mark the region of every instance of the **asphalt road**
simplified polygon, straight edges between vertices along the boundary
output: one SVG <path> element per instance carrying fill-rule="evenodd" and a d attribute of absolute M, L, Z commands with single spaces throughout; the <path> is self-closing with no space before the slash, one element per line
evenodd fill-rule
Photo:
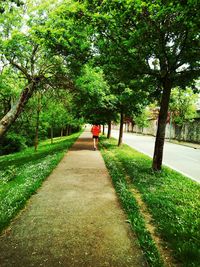
<path fill-rule="evenodd" d="M 165 142 L 164 149 L 163 160 L 163 164 L 170 167 L 175 170 L 196 181 L 200 184 L 200 149 L 196 149 L 188 147 L 182 145 Z M 124 143 L 149 156 L 153 157 L 155 138 L 156 137 L 139 135 L 131 133 L 124 133 L 123 139 L 123 143 Z M 111 134 L 113 138 L 118 138 L 118 131 L 113 129 Z"/>

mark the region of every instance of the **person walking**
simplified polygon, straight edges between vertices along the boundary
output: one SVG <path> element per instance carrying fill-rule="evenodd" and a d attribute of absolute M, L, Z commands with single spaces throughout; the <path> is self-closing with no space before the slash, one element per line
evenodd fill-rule
<path fill-rule="evenodd" d="M 101 131 L 101 126 L 97 124 L 94 124 L 91 129 L 91 132 L 93 136 L 92 139 L 93 137 L 93 142 L 94 150 L 98 149 L 97 148 L 99 137 L 99 135 Z"/>

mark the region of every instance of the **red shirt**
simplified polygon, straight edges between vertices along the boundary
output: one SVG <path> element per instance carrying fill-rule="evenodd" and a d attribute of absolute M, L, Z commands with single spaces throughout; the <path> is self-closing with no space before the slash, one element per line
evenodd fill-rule
<path fill-rule="evenodd" d="M 101 126 L 99 125 L 93 125 L 91 129 L 92 134 L 95 136 L 99 136 L 99 135 L 101 131 Z"/>

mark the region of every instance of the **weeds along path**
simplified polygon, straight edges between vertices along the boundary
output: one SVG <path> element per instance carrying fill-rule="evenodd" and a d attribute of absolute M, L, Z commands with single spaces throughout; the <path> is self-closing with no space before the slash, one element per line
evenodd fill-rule
<path fill-rule="evenodd" d="M 68 149 L 72 146 L 79 136 L 81 132 L 78 132 L 66 137 L 58 138 L 54 138 L 54 143 L 50 144 L 49 140 L 44 141 L 40 143 L 37 152 L 34 151 L 32 146 L 20 152 L 7 155 L 0 157 L 0 233 L 9 225 L 11 221 L 16 215 L 25 205 L 27 201 L 37 190 L 41 186 L 43 182 L 50 174 L 52 172 L 63 157 Z"/>
<path fill-rule="evenodd" d="M 101 140 L 101 151 L 122 204 L 128 215 L 128 219 L 136 234 L 150 266 L 171 266 L 190 266 L 199 267 L 200 260 L 199 247 L 199 206 L 200 202 L 199 193 L 199 185 L 175 171 L 163 166 L 162 172 L 153 172 L 151 169 L 151 159 L 144 155 L 125 145 L 117 148 L 117 141 L 113 139 L 106 139 L 104 136 Z"/>
<path fill-rule="evenodd" d="M 92 151 L 92 141 L 89 132 L 84 132 L 53 172 L 47 179 L 35 195 L 31 197 L 26 207 L 0 237 L 0 267 L 6 267 L 14 266 L 17 267 L 39 266 L 92 267 L 102 267 L 106 266 L 113 267 L 138 267 L 147 266 L 143 254 L 140 249 L 136 237 L 132 232 L 123 211 L 120 206 L 113 188 L 111 180 L 99 151 Z"/>
<path fill-rule="evenodd" d="M 150 214 L 146 205 L 142 199 L 142 196 L 138 190 L 134 186 L 129 175 L 126 172 L 121 162 L 117 158 L 112 151 L 107 150 L 105 146 L 104 147 L 102 143 L 103 154 L 114 183 L 119 196 L 124 207 L 129 217 L 129 220 L 138 237 L 140 245 L 142 247 L 150 266 L 174 267 L 178 265 L 173 258 L 169 249 L 159 236 L 153 223 L 153 219 L 151 214 Z M 112 161 L 112 163 L 110 166 L 109 162 Z M 109 158 L 108 162 L 107 159 Z"/>

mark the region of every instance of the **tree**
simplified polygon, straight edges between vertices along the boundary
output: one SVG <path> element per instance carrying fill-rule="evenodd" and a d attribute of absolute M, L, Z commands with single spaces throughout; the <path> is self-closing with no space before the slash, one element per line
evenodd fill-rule
<path fill-rule="evenodd" d="M 91 58 L 91 45 L 90 34 L 89 34 L 91 26 L 89 24 L 82 20 L 84 9 L 84 7 L 79 1 L 67 0 L 62 2 L 56 7 L 50 11 L 47 19 L 46 17 L 46 13 L 43 9 L 44 16 L 42 25 L 35 25 L 34 30 L 35 34 L 38 38 L 52 53 L 57 55 L 62 56 L 66 65 L 68 68 L 70 77 L 74 79 L 79 75 L 83 65 Z"/>
<path fill-rule="evenodd" d="M 24 86 L 23 81 L 24 80 L 20 79 L 13 69 L 7 66 L 2 69 L 0 76 L 0 118 L 2 118 L 10 109 L 12 104 L 16 99 L 18 96 L 20 92 L 21 87 Z"/>
<path fill-rule="evenodd" d="M 148 109 L 146 108 L 142 110 L 141 113 L 136 116 L 133 117 L 133 119 L 136 125 L 137 125 L 141 128 L 143 129 L 144 128 L 148 127 L 149 123 L 149 120 L 148 120 L 150 113 Z"/>
<path fill-rule="evenodd" d="M 41 87 L 52 82 L 52 76 L 56 76 L 61 62 L 58 58 L 54 57 L 49 58 L 49 57 L 44 50 L 39 48 L 38 44 L 34 42 L 34 41 L 31 37 L 26 35 L 19 32 L 14 32 L 12 37 L 8 40 L 4 41 L 2 46 L 5 60 L 17 71 L 18 75 L 22 75 L 24 82 L 25 86 L 16 102 L 11 106 L 11 108 L 0 121 L 0 137 L 4 135 L 9 128 L 15 121 L 23 110 L 30 97 L 32 96 L 34 92 L 39 86 Z"/>
<path fill-rule="evenodd" d="M 85 57 L 78 58 L 82 53 L 85 48 L 85 46 L 81 50 L 82 43 L 75 38 L 76 32 L 72 31 L 71 27 L 75 21 L 75 16 L 65 18 L 65 26 L 69 28 L 69 32 L 65 37 L 62 29 L 58 30 L 57 26 L 59 27 L 60 20 L 57 20 L 58 16 L 62 19 L 64 5 L 57 11 L 53 10 L 51 14 L 51 18 L 44 24 L 33 27 L 34 21 L 31 17 L 30 20 L 30 24 L 33 30 L 29 29 L 24 33 L 15 29 L 7 35 L 5 34 L 0 44 L 2 52 L 1 59 L 6 64 L 10 64 L 24 80 L 25 87 L 21 90 L 21 94 L 8 112 L 0 121 L 0 138 L 4 135 L 9 128 L 15 121 L 23 110 L 29 99 L 33 94 L 36 89 L 45 87 L 52 88 L 50 87 L 62 88 L 64 87 L 69 89 L 73 88 L 72 73 L 75 73 L 77 68 L 73 66 L 80 65 L 81 59 Z M 70 13 L 70 9 L 67 10 L 67 14 L 74 14 L 73 7 L 71 7 L 72 12 Z M 74 40 L 68 47 L 64 44 L 68 44 L 70 38 Z M 51 47 L 56 48 L 55 51 L 50 50 Z M 50 23 L 52 30 L 49 35 Z M 69 73 L 71 69 L 71 77 Z M 57 36 L 60 44 L 57 41 Z M 52 21 L 55 23 L 52 25 Z M 63 49 L 61 44 L 63 44 Z M 62 52 L 60 56 L 60 51 Z"/>
<path fill-rule="evenodd" d="M 130 44 L 135 47 L 143 56 L 141 67 L 141 72 L 148 74 L 155 77 L 162 92 L 156 139 L 153 162 L 152 166 L 154 170 L 159 170 L 161 169 L 165 131 L 171 90 L 178 85 L 183 87 L 190 84 L 194 83 L 194 79 L 198 77 L 200 72 L 199 57 L 200 57 L 199 48 L 199 19 L 199 10 L 197 7 L 197 2 L 193 1 L 184 2 L 174 1 L 150 3 L 146 1 L 140 1 L 140 6 L 138 7 L 134 4 L 131 9 L 135 11 L 135 17 L 132 21 L 133 24 L 137 23 L 135 30 L 131 33 Z M 155 66 L 151 66 L 151 61 L 155 60 L 159 61 L 156 69 Z"/>
<path fill-rule="evenodd" d="M 90 10 L 96 11 L 95 16 L 100 18 L 99 24 L 103 34 L 102 43 L 106 40 L 107 44 L 114 42 L 118 49 L 114 49 L 116 55 L 120 55 L 123 50 L 123 56 L 124 66 L 130 66 L 126 68 L 128 77 L 134 76 L 139 75 L 145 79 L 151 78 L 154 83 L 155 91 L 160 92 L 162 95 L 160 102 L 160 108 L 154 154 L 153 162 L 152 166 L 154 170 L 161 170 L 165 132 L 171 89 L 177 86 L 183 87 L 194 84 L 194 80 L 199 77 L 200 72 L 199 29 L 199 20 L 200 10 L 196 1 L 146 1 L 142 0 L 132 1 L 125 0 L 123 1 L 107 1 L 99 2 L 98 5 L 90 4 Z M 112 56 L 113 54 L 113 46 L 109 46 Z M 107 31 L 105 20 L 110 27 Z M 116 31 L 110 31 L 111 27 Z M 120 36 L 120 43 L 118 36 Z"/>
<path fill-rule="evenodd" d="M 22 1 L 18 0 L 2 0 L 0 4 L 0 13 L 2 14 L 9 10 L 11 13 L 15 7 L 18 7 L 23 5 L 24 3 Z"/>
<path fill-rule="evenodd" d="M 122 141 L 124 116 L 136 114 L 148 103 L 149 90 L 151 92 L 151 82 L 152 78 L 148 77 L 140 78 L 137 72 L 133 72 L 133 60 L 131 59 L 125 46 L 126 40 L 129 38 L 128 31 L 125 26 L 124 28 L 123 13 L 127 10 L 123 4 L 127 1 L 111 1 L 95 2 L 87 1 L 87 8 L 88 12 L 85 19 L 88 20 L 88 15 L 93 26 L 93 40 L 94 62 L 100 66 L 103 70 L 107 81 L 110 87 L 111 92 L 117 100 L 115 108 L 120 116 L 120 127 L 118 145 L 121 145 Z"/>
<path fill-rule="evenodd" d="M 42 119 L 42 120 L 46 122 L 50 129 L 51 135 L 51 143 L 53 143 L 54 133 L 54 129 L 56 128 L 60 128 L 65 120 L 66 116 L 65 117 L 65 112 L 66 112 L 62 103 L 57 103 L 56 101 L 52 101 L 52 98 L 51 100 L 46 108 L 46 110 L 44 109 L 41 115 Z"/>
<path fill-rule="evenodd" d="M 186 122 L 194 119 L 196 115 L 196 106 L 195 104 L 197 103 L 198 95 L 193 93 L 195 92 L 190 88 L 185 89 L 187 90 L 181 90 L 180 88 L 176 88 L 172 90 L 172 93 L 169 105 L 170 115 L 175 123 L 181 126 Z"/>
<path fill-rule="evenodd" d="M 120 115 L 120 125 L 118 142 L 118 146 L 122 145 L 123 134 L 124 117 L 131 117 L 136 116 L 141 113 L 144 107 L 148 102 L 147 103 L 146 92 L 144 91 L 139 89 L 139 82 L 135 85 L 129 83 L 129 86 L 123 83 L 119 83 L 117 86 L 118 91 L 114 91 L 118 101 L 117 104 L 117 109 Z"/>
<path fill-rule="evenodd" d="M 82 75 L 77 79 L 76 84 L 79 90 L 76 96 L 77 106 L 80 107 L 79 116 L 85 117 L 85 120 L 93 124 L 96 123 L 100 124 L 104 124 L 112 120 L 116 119 L 115 103 L 116 99 L 115 96 L 110 93 L 110 90 L 103 73 L 100 68 L 95 68 L 89 65 L 85 65 L 82 72 Z"/>

